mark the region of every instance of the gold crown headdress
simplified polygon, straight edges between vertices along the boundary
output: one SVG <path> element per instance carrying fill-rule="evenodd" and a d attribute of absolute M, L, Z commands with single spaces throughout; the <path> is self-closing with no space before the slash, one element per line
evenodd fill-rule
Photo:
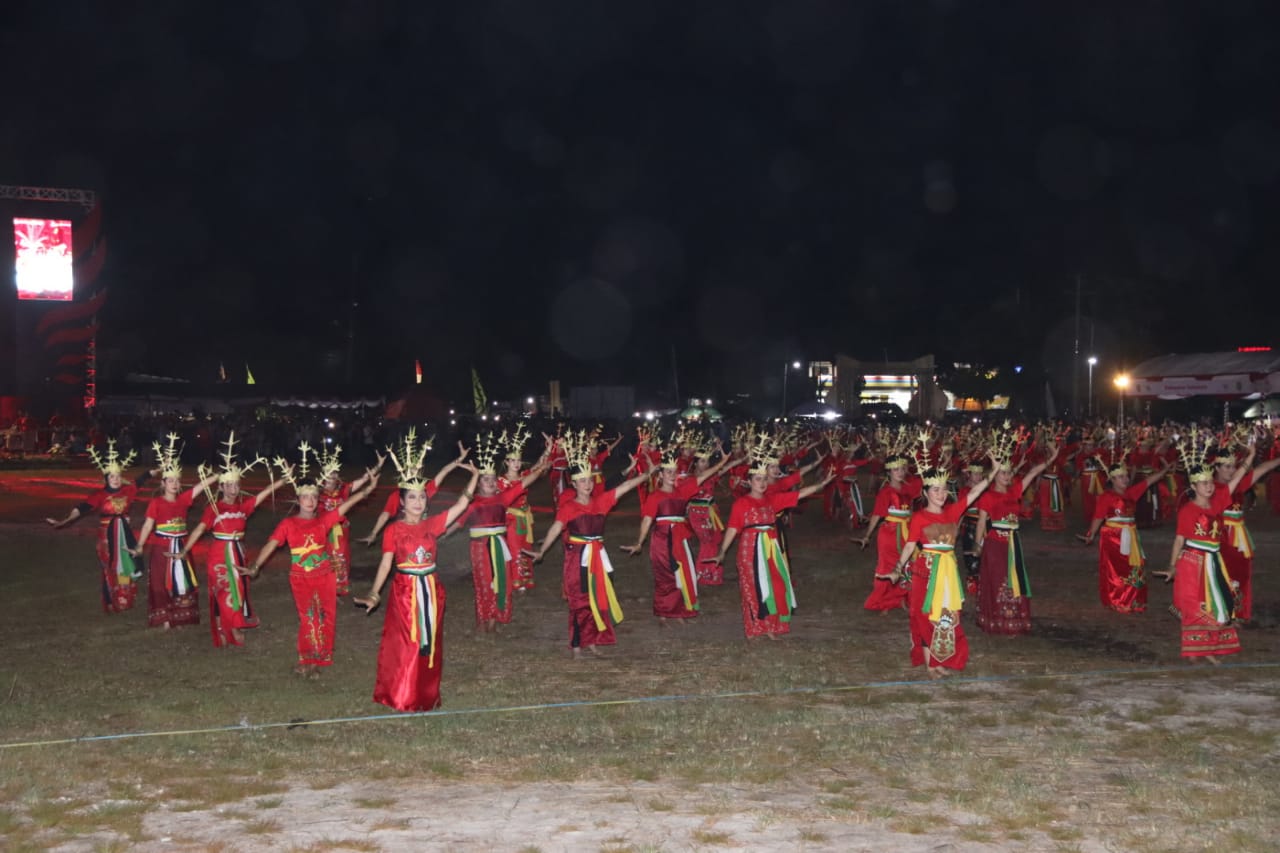
<path fill-rule="evenodd" d="M 178 443 L 180 439 L 176 433 L 169 433 L 166 437 L 167 444 L 163 446 L 158 441 L 153 442 L 152 449 L 158 461 L 162 478 L 181 478 L 180 458 L 182 449 Z"/>
<path fill-rule="evenodd" d="M 287 462 L 284 458 L 277 456 L 272 463 L 279 469 L 283 480 L 293 487 L 297 495 L 312 494 L 318 494 L 319 490 L 318 484 L 310 479 L 311 458 L 318 462 L 319 457 L 305 440 L 298 447 L 300 454 L 300 460 L 296 467 Z"/>
<path fill-rule="evenodd" d="M 993 427 L 990 438 L 991 454 L 994 458 L 995 470 L 1011 470 L 1011 459 L 1020 441 L 1020 433 L 1012 429 L 1011 421 L 1005 420 L 1001 426 Z"/>
<path fill-rule="evenodd" d="M 748 450 L 750 461 L 749 474 L 767 474 L 770 466 L 778 464 L 780 453 L 779 442 L 777 436 L 762 432 L 755 434 L 755 440 Z"/>
<path fill-rule="evenodd" d="M 415 428 L 411 427 L 408 431 L 404 440 L 399 447 L 388 446 L 387 451 L 399 475 L 398 488 L 406 490 L 419 490 L 425 487 L 426 480 L 421 474 L 426 455 L 432 448 L 432 439 L 427 439 L 418 445 Z"/>
<path fill-rule="evenodd" d="M 237 482 L 241 479 L 243 475 L 259 464 L 266 463 L 266 458 L 258 457 L 243 467 L 236 465 L 234 448 L 236 444 L 234 431 L 232 431 L 224 443 L 225 450 L 219 454 L 222 459 L 221 470 L 218 477 L 218 482 L 223 484 Z M 198 464 L 198 473 L 202 481 L 212 474 L 213 468 L 202 463 Z"/>
<path fill-rule="evenodd" d="M 1185 438 L 1176 442 L 1179 455 L 1187 472 L 1189 483 L 1211 482 L 1213 478 L 1213 468 L 1207 461 L 1214 443 L 1212 433 L 1206 435 L 1193 426 Z"/>
<path fill-rule="evenodd" d="M 474 462 L 480 475 L 495 475 L 497 460 L 506 440 L 506 435 L 505 431 L 499 435 L 492 430 L 477 437 L 474 458 Z"/>
<path fill-rule="evenodd" d="M 754 423 L 746 423 L 738 426 L 733 429 L 731 433 L 731 447 L 745 449 L 754 443 L 755 427 Z"/>
<path fill-rule="evenodd" d="M 323 482 L 336 475 L 341 471 L 341 463 L 340 459 L 342 450 L 341 445 L 335 445 L 332 451 L 326 450 L 322 447 L 318 454 L 318 460 L 320 468 L 319 482 Z"/>
<path fill-rule="evenodd" d="M 592 476 L 591 461 L 595 447 L 595 440 L 594 433 L 589 433 L 584 430 L 576 433 L 568 430 L 562 440 L 562 444 L 568 464 L 571 479 L 577 479 Z"/>
<path fill-rule="evenodd" d="M 922 478 L 924 488 L 935 486 L 947 486 L 949 481 L 948 473 L 942 465 L 935 467 L 930 464 L 930 456 L 935 437 L 933 431 L 929 428 L 919 429 L 917 439 L 919 448 L 913 451 L 917 466 Z"/>
<path fill-rule="evenodd" d="M 523 449 L 531 436 L 524 423 L 520 422 L 511 434 L 503 433 L 503 443 L 506 448 L 505 459 L 518 461 L 522 460 Z"/>
<path fill-rule="evenodd" d="M 128 467 L 137 455 L 132 449 L 122 460 L 116 449 L 116 439 L 107 439 L 107 452 L 105 457 L 100 456 L 93 446 L 88 447 L 88 454 L 95 465 L 103 475 L 120 474 Z"/>

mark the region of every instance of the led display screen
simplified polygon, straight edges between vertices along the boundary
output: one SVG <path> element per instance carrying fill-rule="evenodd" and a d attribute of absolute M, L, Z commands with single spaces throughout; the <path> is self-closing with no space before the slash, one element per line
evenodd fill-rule
<path fill-rule="evenodd" d="M 14 217 L 15 252 L 15 276 L 18 298 L 22 300 L 47 300 L 70 301 L 73 297 L 73 263 L 72 230 L 70 221 Z"/>

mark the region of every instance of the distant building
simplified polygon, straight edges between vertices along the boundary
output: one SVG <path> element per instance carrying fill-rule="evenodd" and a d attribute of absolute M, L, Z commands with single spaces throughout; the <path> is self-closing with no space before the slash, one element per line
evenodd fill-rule
<path fill-rule="evenodd" d="M 840 412 L 856 413 L 863 403 L 886 403 L 897 405 L 905 414 L 923 420 L 941 417 L 946 408 L 946 397 L 935 380 L 936 364 L 933 354 L 929 354 L 910 361 L 864 361 L 838 354 L 832 372 L 832 389 L 827 401 Z"/>

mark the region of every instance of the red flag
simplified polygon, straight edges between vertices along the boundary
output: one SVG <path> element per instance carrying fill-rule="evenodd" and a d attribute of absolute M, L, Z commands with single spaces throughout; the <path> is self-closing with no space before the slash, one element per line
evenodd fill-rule
<path fill-rule="evenodd" d="M 421 360 L 415 359 L 415 376 L 416 384 L 422 384 L 423 373 L 420 361 Z"/>

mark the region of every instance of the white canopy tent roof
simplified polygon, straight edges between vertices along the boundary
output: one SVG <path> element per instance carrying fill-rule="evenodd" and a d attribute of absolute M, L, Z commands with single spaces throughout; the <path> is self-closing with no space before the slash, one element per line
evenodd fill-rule
<path fill-rule="evenodd" d="M 1280 392 L 1280 352 L 1231 352 L 1164 355 L 1144 361 L 1130 372 L 1131 384 L 1126 393 L 1130 396 L 1174 400 L 1200 396 L 1224 398 L 1259 398 Z"/>

